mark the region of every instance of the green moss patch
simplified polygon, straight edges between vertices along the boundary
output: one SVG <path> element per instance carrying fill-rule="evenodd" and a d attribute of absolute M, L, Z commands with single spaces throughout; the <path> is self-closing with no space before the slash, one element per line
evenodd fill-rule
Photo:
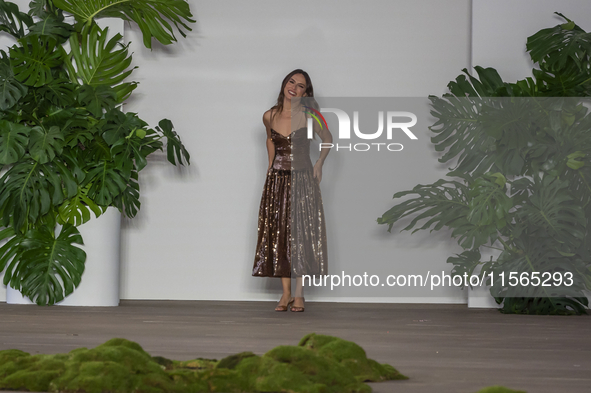
<path fill-rule="evenodd" d="M 349 371 L 357 380 L 364 382 L 376 382 L 388 380 L 396 380 L 407 379 L 409 378 L 401 374 L 393 367 L 387 364 L 380 364 L 372 359 L 368 359 L 364 350 L 358 345 L 350 341 L 331 336 L 319 335 L 313 333 L 307 335 L 300 341 L 299 346 L 309 349 L 321 356 L 335 360 Z"/>
<path fill-rule="evenodd" d="M 256 391 L 277 391 L 282 392 L 292 390 L 300 392 L 332 392 L 336 393 L 345 392 L 371 392 L 371 387 L 360 382 L 344 367 L 332 359 L 321 356 L 310 350 L 302 347 L 284 346 L 279 346 L 266 353 L 261 359 L 255 383 Z"/>
<path fill-rule="evenodd" d="M 231 369 L 235 369 L 238 364 L 244 359 L 257 356 L 251 352 L 243 352 L 241 353 L 229 356 L 221 360 L 217 363 L 216 368 L 220 369 L 222 368 Z"/>
<path fill-rule="evenodd" d="M 519 391 L 511 389 L 501 386 L 490 386 L 492 387 L 487 387 L 480 390 L 476 393 L 527 393 L 523 391 Z"/>
<path fill-rule="evenodd" d="M 246 392 L 369 393 L 372 389 L 363 381 L 379 381 L 406 378 L 389 365 L 381 364 L 367 358 L 364 350 L 354 343 L 334 337 L 311 334 L 303 338 L 298 346 L 278 346 L 260 357 L 248 351 L 229 356 L 221 360 L 199 358 L 187 361 L 177 361 L 159 357 L 152 357 L 137 343 L 119 338 L 113 339 L 93 349 L 79 348 L 67 354 L 33 356 L 18 350 L 0 351 L 0 390 L 17 390 L 74 393 L 100 393 L 104 392 L 119 393 L 136 392 L 151 393 Z"/>

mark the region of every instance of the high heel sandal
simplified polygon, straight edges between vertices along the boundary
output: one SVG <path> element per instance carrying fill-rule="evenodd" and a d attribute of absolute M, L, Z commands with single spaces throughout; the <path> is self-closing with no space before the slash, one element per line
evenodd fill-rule
<path fill-rule="evenodd" d="M 275 309 L 276 312 L 286 312 L 291 304 L 294 302 L 295 298 L 291 298 L 291 299 L 286 306 L 280 306 L 278 305 Z"/>
<path fill-rule="evenodd" d="M 304 312 L 304 307 L 299 307 L 291 306 L 290 311 L 293 312 Z M 294 300 L 295 301 L 296 298 L 293 298 L 292 304 Z M 304 301 L 304 299 L 302 296 L 302 301 Z"/>

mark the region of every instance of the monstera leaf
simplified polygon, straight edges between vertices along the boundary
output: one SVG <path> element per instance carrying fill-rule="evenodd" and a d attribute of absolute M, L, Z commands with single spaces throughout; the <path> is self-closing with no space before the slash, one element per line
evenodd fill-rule
<path fill-rule="evenodd" d="M 20 12 L 18 7 L 16 4 L 0 0 L 0 31 L 4 31 L 19 39 L 26 35 L 25 28 L 33 24 L 33 20 L 28 14 Z"/>
<path fill-rule="evenodd" d="M 116 17 L 136 22 L 142 31 L 144 44 L 147 48 L 151 48 L 151 40 L 153 36 L 161 43 L 166 45 L 176 41 L 171 22 L 182 35 L 185 36 L 183 29 L 191 31 L 187 23 L 194 23 L 188 4 L 185 0 L 60 0 L 53 0 L 55 6 L 73 15 L 80 24 L 89 26 L 95 18 L 110 17 Z"/>
<path fill-rule="evenodd" d="M 52 38 L 56 40 L 57 42 L 62 43 L 66 42 L 70 36 L 73 30 L 72 26 L 64 22 L 55 16 L 50 14 L 43 19 L 33 24 L 29 28 L 29 34 L 43 36 L 47 36 Z"/>
<path fill-rule="evenodd" d="M 507 180 L 500 172 L 476 179 L 471 183 L 471 187 L 469 193 L 470 200 L 468 204 L 470 210 L 467 216 L 468 221 L 472 224 L 480 226 L 488 226 L 493 225 L 501 230 L 510 219 L 509 211 L 513 206 L 513 202 L 506 192 L 505 185 Z"/>
<path fill-rule="evenodd" d="M 119 210 L 129 218 L 135 217 L 140 208 L 141 204 L 140 199 L 140 189 L 138 179 L 138 171 L 132 171 L 129 179 L 127 188 L 114 198 L 113 203 Z"/>
<path fill-rule="evenodd" d="M 99 206 L 92 200 L 88 196 L 88 187 L 85 188 L 79 187 L 78 192 L 74 197 L 65 201 L 59 208 L 59 217 L 62 224 L 67 223 L 76 226 L 82 225 L 91 219 L 91 211 L 98 218 L 106 209 Z"/>
<path fill-rule="evenodd" d="M 401 230 L 409 230 L 414 229 L 413 233 L 424 229 L 439 230 L 445 227 L 453 229 L 452 235 L 465 250 L 479 247 L 487 242 L 496 240 L 497 230 L 495 224 L 481 225 L 471 223 L 468 217 L 471 210 L 470 203 L 470 189 L 461 182 L 440 180 L 430 185 L 417 185 L 413 190 L 396 193 L 393 198 L 402 198 L 413 194 L 417 196 L 397 204 L 377 219 L 379 224 L 388 224 L 390 231 L 395 222 L 408 216 L 413 217 L 412 222 Z"/>
<path fill-rule="evenodd" d="M 38 87 L 50 82 L 53 80 L 52 69 L 62 64 L 60 53 L 57 49 L 57 41 L 53 38 L 44 36 L 29 35 L 19 40 L 20 46 L 15 46 L 11 47 L 10 52 L 11 63 L 15 77 L 19 81 L 29 86 Z"/>
<path fill-rule="evenodd" d="M 59 127 L 62 131 L 65 137 L 67 138 L 72 130 L 87 129 L 92 128 L 95 123 L 96 125 L 96 120 L 88 116 L 88 111 L 81 107 L 70 106 L 65 108 L 55 105 L 51 105 L 47 106 L 44 106 L 40 112 L 40 123 L 46 128 L 54 126 Z"/>
<path fill-rule="evenodd" d="M 499 95 L 507 85 L 501 78 L 497 71 L 493 68 L 484 68 L 476 65 L 473 69 L 477 72 L 479 79 L 471 75 L 465 67 L 462 71 L 463 71 L 465 75 L 459 75 L 455 81 L 451 81 L 448 85 L 451 94 L 457 97 L 494 97 Z"/>
<path fill-rule="evenodd" d="M 34 16 L 42 19 L 47 15 L 47 11 L 46 9 L 48 5 L 48 0 L 32 0 L 29 4 L 29 13 L 27 13 L 31 16 Z"/>
<path fill-rule="evenodd" d="M 554 12 L 568 21 L 564 24 L 556 26 L 552 28 L 543 29 L 528 38 L 526 46 L 527 50 L 530 54 L 531 60 L 549 70 L 558 70 L 567 66 L 568 62 L 573 62 L 581 70 L 586 69 L 591 51 L 591 34 L 584 31 L 572 21 L 559 12 Z"/>
<path fill-rule="evenodd" d="M 62 21 L 64 20 L 63 11 L 55 7 L 53 0 L 31 0 L 29 4 L 29 10 L 28 14 L 34 17 L 41 19 L 45 19 L 49 15 L 58 18 L 58 20 Z"/>
<path fill-rule="evenodd" d="M 20 248 L 20 244 L 23 239 L 23 235 L 19 233 L 17 234 L 12 227 L 7 227 L 0 230 L 0 244 L 3 244 L 0 248 L 0 271 L 4 271 L 5 268 L 9 262 L 15 260 L 19 260 L 21 251 Z"/>
<path fill-rule="evenodd" d="M 97 85 L 96 87 L 89 85 L 82 85 L 78 90 L 78 100 L 91 114 L 97 118 L 99 118 L 103 115 L 103 111 L 111 108 L 115 106 L 119 100 L 118 100 L 116 91 L 111 87 L 103 85 Z"/>
<path fill-rule="evenodd" d="M 571 63 L 563 69 L 559 71 L 549 70 L 531 70 L 537 82 L 539 93 L 549 97 L 583 97 L 591 95 L 591 79 L 590 81 L 591 72 L 587 73 L 581 72 L 574 63 Z"/>
<path fill-rule="evenodd" d="M 116 141 L 111 150 L 114 158 L 114 161 L 117 166 L 122 172 L 126 178 L 131 176 L 132 171 L 139 171 L 144 168 L 147 164 L 146 156 L 142 152 L 142 139 L 141 139 L 135 135 L 138 131 L 145 132 L 141 129 L 134 129 L 132 135 L 128 138 L 122 138 Z"/>
<path fill-rule="evenodd" d="M 122 83 L 122 81 L 130 75 L 133 69 L 129 69 L 132 59 L 128 54 L 128 45 L 118 44 L 123 37 L 118 33 L 108 41 L 108 29 L 101 30 L 96 24 L 90 27 L 84 27 L 81 35 L 83 40 L 79 41 L 76 33 L 70 37 L 71 52 L 66 55 L 62 48 L 62 54 L 67 57 L 66 64 L 70 77 L 73 83 L 89 85 L 93 87 L 106 86 L 114 88 L 117 94 L 118 102 L 122 102 L 131 92 L 136 87 L 136 83 Z M 122 48 L 117 49 L 118 45 Z"/>
<path fill-rule="evenodd" d="M 550 237 L 564 246 L 576 249 L 585 238 L 586 217 L 581 206 L 573 202 L 573 198 L 568 188 L 568 182 L 546 175 L 541 180 L 539 176 L 534 176 L 534 181 L 527 178 L 520 179 L 519 186 L 514 188 L 528 187 L 528 200 L 522 203 L 518 210 L 518 230 L 527 231 L 529 235 L 540 237 L 545 235 Z M 566 252 L 572 251 L 559 247 L 559 251 Z"/>
<path fill-rule="evenodd" d="M 183 165 L 184 160 L 188 166 L 189 164 L 190 156 L 188 152 L 180 140 L 180 138 L 177 133 L 173 130 L 173 126 L 170 120 L 164 119 L 159 122 L 159 127 L 155 128 L 162 133 L 167 139 L 167 157 L 168 161 L 174 165 L 178 164 Z"/>
<path fill-rule="evenodd" d="M 65 198 L 69 198 L 75 195 L 77 191 L 77 184 L 70 170 L 58 160 L 45 164 L 41 164 L 32 159 L 20 161 L 10 168 L 0 179 L 0 215 L 4 226 L 11 225 L 18 230 L 38 222 L 52 207 L 60 205 Z"/>
<path fill-rule="evenodd" d="M 27 93 L 28 89 L 25 85 L 17 81 L 11 68 L 7 60 L 7 56 L 4 51 L 0 51 L 2 59 L 0 62 L 0 110 L 3 111 L 12 107 Z"/>
<path fill-rule="evenodd" d="M 110 151 L 116 166 L 122 173 L 125 178 L 129 178 L 133 171 L 141 171 L 147 164 L 147 156 L 157 150 L 162 150 L 161 136 L 153 130 L 147 128 L 147 124 L 134 113 L 124 113 L 117 109 L 113 109 L 106 116 L 106 122 L 101 128 L 103 138 L 107 144 L 111 146 Z"/>
<path fill-rule="evenodd" d="M 481 260 L 481 255 L 480 250 L 478 248 L 471 250 L 467 250 L 461 253 L 454 256 L 448 258 L 446 262 L 454 265 L 452 272 L 453 275 L 464 276 L 465 273 L 467 277 L 472 276 L 478 266 L 482 264 Z M 462 285 L 461 288 L 464 288 L 464 284 L 468 284 L 471 288 L 472 286 L 469 281 L 467 282 L 462 281 Z"/>
<path fill-rule="evenodd" d="M 10 122 L 5 120 L 0 120 L 0 165 L 12 164 L 18 161 L 24 154 L 29 140 L 30 128 L 24 125 Z"/>
<path fill-rule="evenodd" d="M 111 204 L 114 198 L 127 188 L 127 182 L 125 178 L 118 169 L 115 168 L 113 164 L 106 161 L 100 162 L 90 167 L 84 182 L 81 186 L 89 186 L 87 195 L 94 200 L 99 205 L 107 206 Z"/>
<path fill-rule="evenodd" d="M 105 116 L 106 121 L 101 130 L 104 140 L 111 146 L 117 142 L 120 139 L 128 137 L 134 129 L 143 128 L 147 126 L 148 124 L 138 117 L 136 113 L 130 112 L 125 113 L 116 108 L 112 108 Z"/>
<path fill-rule="evenodd" d="M 37 229 L 28 231 L 14 247 L 19 248 L 11 254 L 16 256 L 9 262 L 5 272 L 4 283 L 14 288 L 39 305 L 46 305 L 53 304 L 62 300 L 71 293 L 80 284 L 86 258 L 86 253 L 74 244 L 83 244 L 82 238 L 76 227 L 66 223 L 61 229 L 56 238 L 54 226 L 44 225 Z"/>
<path fill-rule="evenodd" d="M 495 139 L 483 131 L 479 118 L 482 105 L 490 100 L 480 98 L 430 97 L 432 104 L 432 114 L 439 119 L 433 126 L 429 127 L 436 135 L 431 138 L 436 151 L 444 152 L 439 161 L 445 163 L 457 158 L 456 173 L 470 173 L 477 177 L 492 170 L 495 161 L 494 157 L 487 153 L 495 150 Z"/>
<path fill-rule="evenodd" d="M 588 66 L 591 54 L 591 33 L 587 33 L 565 16 L 557 12 L 556 14 L 567 20 L 564 24 L 542 30 L 527 39 L 527 48 L 533 61 L 539 64 L 539 69 L 534 69 L 533 74 L 541 86 L 540 90 L 547 96 L 591 96 L 591 71 Z"/>
<path fill-rule="evenodd" d="M 162 146 L 161 137 L 154 131 L 150 129 L 135 128 L 125 137 L 119 139 L 113 143 L 111 150 L 115 163 L 121 170 L 125 177 L 128 178 L 132 171 L 141 171 L 147 164 L 147 157 L 156 150 L 162 150 Z"/>
<path fill-rule="evenodd" d="M 406 196 L 415 194 L 418 196 L 407 200 L 393 207 L 377 220 L 379 224 L 388 224 L 388 231 L 391 231 L 392 227 L 395 222 L 408 216 L 415 216 L 409 225 L 402 230 L 409 230 L 418 226 L 419 221 L 428 219 L 421 227 L 414 230 L 424 229 L 428 229 L 434 226 L 432 230 L 438 230 L 445 226 L 453 226 L 455 221 L 468 213 L 468 188 L 462 183 L 455 181 L 450 181 L 440 180 L 431 185 L 417 185 L 412 190 L 408 191 L 397 192 L 393 197 L 394 199 L 407 197 Z"/>
<path fill-rule="evenodd" d="M 38 94 L 55 106 L 64 107 L 70 106 L 74 103 L 75 99 L 73 92 L 76 86 L 65 79 L 58 78 L 42 86 L 38 91 Z"/>
<path fill-rule="evenodd" d="M 44 164 L 54 159 L 56 155 L 58 155 L 62 152 L 64 137 L 58 126 L 53 126 L 48 129 L 38 126 L 31 128 L 31 131 L 29 141 L 29 151 L 32 158 L 41 164 Z"/>

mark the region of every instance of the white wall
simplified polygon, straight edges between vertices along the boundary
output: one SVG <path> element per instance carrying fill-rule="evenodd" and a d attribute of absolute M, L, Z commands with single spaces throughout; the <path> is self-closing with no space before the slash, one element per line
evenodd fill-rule
<path fill-rule="evenodd" d="M 531 65 L 525 52 L 525 38 L 543 28 L 562 22 L 551 13 L 558 10 L 589 31 L 590 4 L 584 0 L 511 0 L 375 1 L 370 4 L 352 1 L 305 1 L 294 3 L 257 0 L 246 3 L 235 0 L 223 2 L 190 1 L 197 22 L 195 30 L 177 44 L 166 48 L 155 44 L 153 52 L 143 48 L 136 26 L 125 26 L 125 39 L 133 41 L 134 63 L 140 67 L 131 78 L 142 82 L 125 109 L 137 112 L 154 126 L 163 116 L 172 120 L 192 155 L 192 166 L 178 170 L 165 164 L 163 155 L 154 157 L 142 175 L 142 210 L 136 219 L 125 222 L 122 242 L 122 297 L 128 299 L 201 299 L 238 300 L 275 299 L 279 287 L 277 280 L 250 277 L 256 236 L 256 218 L 266 165 L 265 139 L 260 115 L 274 103 L 282 77 L 293 68 L 304 68 L 312 75 L 317 96 L 368 97 L 422 97 L 445 92 L 445 85 L 469 65 L 495 66 L 505 80 L 514 81 L 530 74 Z M 445 269 L 445 258 L 457 249 L 443 234 L 385 235 L 382 227 L 366 225 L 371 232 L 366 240 L 377 237 L 385 249 L 390 241 L 394 253 L 424 268 Z M 392 186 L 387 195 L 373 199 L 377 206 L 366 214 L 372 220 L 390 206 L 389 194 L 434 180 L 444 174 L 424 137 L 406 164 L 404 173 L 383 169 L 384 177 Z M 351 262 L 344 260 L 342 239 L 332 235 L 339 227 L 339 198 L 334 195 L 339 159 L 333 152 L 326 163 L 323 190 L 329 230 L 329 251 L 331 268 L 341 268 Z M 362 301 L 463 302 L 464 295 L 455 291 L 432 298 L 400 299 L 348 299 Z M 329 294 L 317 293 L 314 300 L 330 299 Z M 24 11 L 30 0 L 16 0 Z M 4 287 L 0 286 L 0 301 L 5 299 Z M 413 174 L 413 165 L 421 165 L 421 171 Z"/>
<path fill-rule="evenodd" d="M 143 49 L 137 27 L 126 28 L 126 40 L 133 41 L 134 63 L 140 67 L 131 77 L 141 82 L 126 110 L 135 112 L 154 125 L 164 116 L 171 119 L 192 155 L 190 168 L 178 170 L 163 163 L 162 157 L 152 160 L 142 175 L 142 210 L 134 220 L 126 223 L 123 235 L 122 297 L 128 299 L 204 299 L 237 300 L 277 299 L 279 280 L 250 277 L 255 247 L 258 208 L 266 170 L 265 134 L 260 117 L 275 101 L 282 78 L 294 68 L 305 68 L 313 78 L 316 96 L 345 97 L 420 97 L 443 93 L 448 82 L 469 66 L 470 22 L 470 4 L 469 0 L 439 1 L 375 1 L 371 3 L 352 1 L 304 1 L 294 2 L 259 1 L 189 2 L 198 21 L 195 31 L 175 45 L 167 48 L 155 46 L 153 51 Z M 419 263 L 420 271 L 448 269 L 444 261 L 458 248 L 441 234 L 387 235 L 384 228 L 375 225 L 375 219 L 392 205 L 391 196 L 394 192 L 412 187 L 418 182 L 430 182 L 443 175 L 425 134 L 417 148 L 422 153 L 405 156 L 407 168 L 382 168 L 386 186 L 372 198 L 378 202 L 366 215 L 367 232 L 361 242 L 378 238 L 384 248 L 390 247 L 394 265 Z M 325 188 L 337 171 L 337 157 L 334 153 L 326 161 L 322 192 L 327 212 L 330 273 L 335 273 L 360 261 L 347 259 L 346 242 L 334 234 L 340 226 L 342 199 Z M 393 299 L 388 301 L 465 302 L 465 296 L 459 291 L 438 293 L 431 298 Z M 422 167 L 428 176 L 420 178 L 412 172 L 412 166 Z M 329 294 L 319 293 L 310 300 L 329 299 Z M 365 302 L 369 298 L 347 299 Z M 370 270 L 372 261 L 364 261 Z"/>

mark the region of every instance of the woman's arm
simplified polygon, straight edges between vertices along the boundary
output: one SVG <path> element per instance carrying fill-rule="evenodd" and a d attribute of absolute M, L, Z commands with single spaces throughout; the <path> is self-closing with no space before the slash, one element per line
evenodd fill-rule
<path fill-rule="evenodd" d="M 272 167 L 275 155 L 275 148 L 274 144 L 272 140 L 271 131 L 271 110 L 269 110 L 264 113 L 263 118 L 263 122 L 266 128 L 267 137 L 266 141 L 266 145 L 268 154 L 269 163 L 268 170 Z"/>
<path fill-rule="evenodd" d="M 320 184 L 322 177 L 322 166 L 326 158 L 330 151 L 330 147 L 322 147 L 319 158 L 314 166 L 314 176 Z M 325 127 L 321 128 L 317 123 L 314 123 L 314 131 L 321 137 L 322 143 L 331 144 L 333 139 L 332 140 L 332 135 L 329 130 Z"/>

